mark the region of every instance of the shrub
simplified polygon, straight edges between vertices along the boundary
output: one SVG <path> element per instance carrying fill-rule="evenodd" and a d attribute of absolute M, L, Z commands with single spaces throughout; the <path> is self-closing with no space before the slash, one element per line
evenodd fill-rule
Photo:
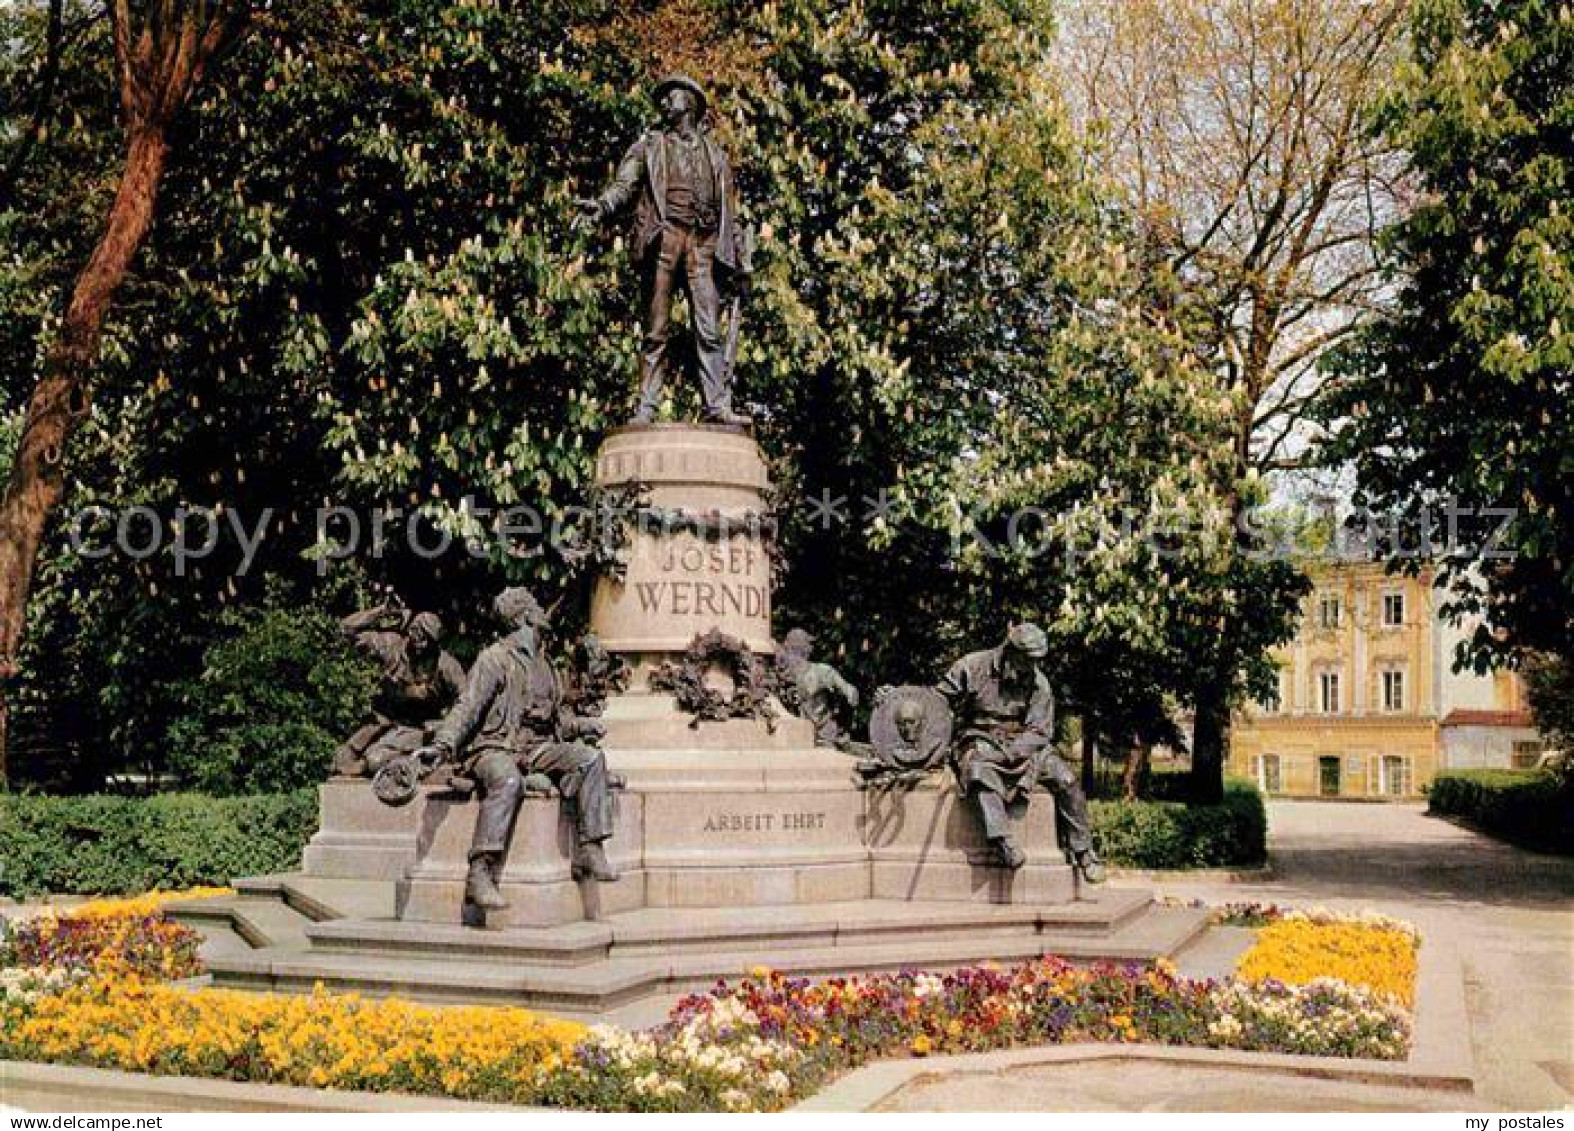
<path fill-rule="evenodd" d="M 334 750 L 363 721 L 376 684 L 376 668 L 357 655 L 340 633 L 336 619 L 318 608 L 270 606 L 234 612 L 225 619 L 233 634 L 206 649 L 201 676 L 183 684 L 180 694 L 187 711 L 170 729 L 170 765 L 185 786 L 216 796 L 286 791 L 319 782 L 327 776 Z"/>
<path fill-rule="evenodd" d="M 235 877 L 290 869 L 297 865 L 302 846 L 317 827 L 316 790 L 306 789 L 284 794 L 221 798 L 192 794 L 167 794 L 144 799 L 106 796 L 60 797 L 0 794 L 0 893 L 16 896 L 55 893 L 130 894 L 158 888 L 179 888 L 227 882 Z"/>
<path fill-rule="evenodd" d="M 1481 830 L 1508 841 L 1545 851 L 1574 855 L 1574 794 L 1550 771 L 1471 770 L 1441 773 L 1427 791 L 1431 813 L 1463 818 Z"/>
<path fill-rule="evenodd" d="M 1148 868 L 1183 868 L 1226 867 L 1261 864 L 1266 856 L 1266 813 L 1259 792 L 1251 783 L 1233 779 L 1226 782 L 1224 801 L 1213 805 L 1190 805 L 1175 801 L 1096 801 L 1089 803 L 1095 844 L 1105 861 L 1121 866 Z"/>

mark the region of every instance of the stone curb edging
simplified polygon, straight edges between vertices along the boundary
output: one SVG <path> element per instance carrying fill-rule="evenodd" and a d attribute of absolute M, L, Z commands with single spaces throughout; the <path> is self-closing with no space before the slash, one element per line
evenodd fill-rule
<path fill-rule="evenodd" d="M 520 1112 L 549 1110 L 499 1105 L 402 1093 L 355 1092 L 180 1076 L 158 1076 L 89 1067 L 0 1060 L 0 1098 L 8 1107 L 40 1112 L 284 1112 L 347 1113 L 470 1111 Z"/>
<path fill-rule="evenodd" d="M 1201 883 L 1248 884 L 1274 880 L 1278 877 L 1273 862 L 1271 857 L 1260 866 L 1235 869 L 1150 869 L 1109 866 L 1107 870 L 1110 879 L 1139 881 L 1146 883 Z"/>
<path fill-rule="evenodd" d="M 992 1073 L 1016 1068 L 1096 1062 L 1142 1062 L 1206 1068 L 1231 1068 L 1348 1082 L 1470 1094 L 1474 1091 L 1474 1071 L 1460 955 L 1448 940 L 1424 940 L 1419 951 L 1413 1036 L 1410 1055 L 1404 1062 L 1142 1044 L 1087 1043 L 873 1062 L 842 1077 L 789 1110 L 796 1112 L 861 1112 L 870 1110 L 908 1084 L 922 1077 Z"/>

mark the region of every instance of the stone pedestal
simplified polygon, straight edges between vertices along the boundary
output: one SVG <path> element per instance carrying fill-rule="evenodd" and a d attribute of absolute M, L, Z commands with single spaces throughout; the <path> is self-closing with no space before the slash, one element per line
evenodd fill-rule
<path fill-rule="evenodd" d="M 607 649 L 632 665 L 629 690 L 608 702 L 603 717 L 607 730 L 604 746 L 609 752 L 802 750 L 813 745 L 812 725 L 781 712 L 773 727 L 753 718 L 699 723 L 678 709 L 671 695 L 650 691 L 649 676 L 661 663 L 677 660 L 695 637 L 715 629 L 741 641 L 762 658 L 774 654 L 771 618 L 772 571 L 769 538 L 771 487 L 765 463 L 754 440 L 742 430 L 717 426 L 667 424 L 626 427 L 612 431 L 596 457 L 595 485 L 608 490 L 635 484 L 645 487 L 647 507 L 630 526 L 625 574 L 599 578 L 592 599 L 591 626 Z"/>
<path fill-rule="evenodd" d="M 770 558 L 761 522 L 768 519 L 770 486 L 765 464 L 753 439 L 741 430 L 714 426 L 669 424 L 625 427 L 612 431 L 597 456 L 594 483 L 600 489 L 645 484 L 649 508 L 632 533 L 625 576 L 600 578 L 592 598 L 591 625 L 609 650 L 637 660 L 682 652 L 696 635 L 717 628 L 763 654 L 772 654 Z"/>
<path fill-rule="evenodd" d="M 870 855 L 872 897 L 877 899 L 1042 904 L 1066 902 L 1076 898 L 1076 879 L 1057 846 L 1053 799 L 1047 794 L 1033 794 L 1010 810 L 1015 837 L 1030 857 L 1027 864 L 1013 872 L 996 866 L 981 827 L 948 774 L 933 777 L 914 790 L 897 793 L 869 793 L 862 834 Z"/>
<path fill-rule="evenodd" d="M 418 859 L 418 838 L 422 809 L 418 804 L 395 809 L 378 801 L 364 778 L 333 778 L 319 787 L 319 828 L 303 852 L 303 872 L 327 879 L 400 879 Z"/>
<path fill-rule="evenodd" d="M 645 906 L 641 856 L 642 804 L 638 795 L 617 797 L 614 837 L 606 845 L 608 858 L 624 875 L 613 885 L 572 879 L 573 828 L 557 797 L 528 797 L 522 802 L 498 885 L 511 906 L 484 915 L 464 903 L 464 885 L 478 808 L 471 798 L 430 787 L 406 809 L 419 813 L 413 863 L 396 886 L 396 916 L 407 921 L 498 927 L 548 927 L 590 919 Z"/>
<path fill-rule="evenodd" d="M 403 809 L 384 808 L 364 780 L 334 780 L 322 787 L 322 827 L 305 852 L 302 873 L 240 882 L 241 898 L 192 906 L 185 914 L 228 918 L 234 934 L 204 954 L 217 984 L 305 992 L 317 986 L 438 1001 L 504 1001 L 589 1020 L 651 996 L 703 988 L 762 964 L 808 977 L 1022 959 L 1049 952 L 1081 960 L 1145 961 L 1184 948 L 1207 924 L 1201 910 L 1156 907 L 1145 891 L 1081 891 L 1057 844 L 1052 797 L 1035 793 L 1012 814 L 1028 864 L 1013 872 L 992 865 L 980 828 L 947 772 L 898 793 L 859 789 L 852 757 L 814 746 L 811 724 L 788 716 L 695 723 L 668 694 L 649 690 L 648 673 L 682 654 L 696 635 L 718 628 L 764 658 L 773 653 L 767 474 L 753 439 L 736 429 L 665 424 L 614 431 L 596 458 L 597 485 L 646 484 L 654 519 L 633 531 L 627 576 L 599 580 L 591 623 L 607 648 L 633 665 L 632 685 L 606 704 L 604 747 L 611 770 L 623 780 L 607 854 L 623 877 L 609 884 L 572 879 L 573 827 L 558 797 L 527 797 L 519 812 L 499 881 L 510 907 L 484 916 L 463 900 L 469 848 L 479 808 L 473 798 L 428 785 Z"/>

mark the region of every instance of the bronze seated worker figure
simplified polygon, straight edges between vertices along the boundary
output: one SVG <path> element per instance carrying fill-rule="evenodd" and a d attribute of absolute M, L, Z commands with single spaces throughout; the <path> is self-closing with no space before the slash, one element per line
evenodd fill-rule
<path fill-rule="evenodd" d="M 482 651 L 471 670 L 462 696 L 438 728 L 432 744 L 417 755 L 424 766 L 451 763 L 480 789 L 480 810 L 469 855 L 466 899 L 484 911 L 507 907 L 497 883 L 511 827 L 526 791 L 527 779 L 550 781 L 573 812 L 575 833 L 573 876 L 609 882 L 619 878 L 605 856 L 604 843 L 613 833 L 612 788 L 603 752 L 594 745 L 605 731 L 600 721 L 579 718 L 566 708 L 562 679 L 542 649 L 540 635 L 547 617 L 529 592 L 522 588 L 507 588 L 496 598 L 492 609 L 512 631 Z"/>
<path fill-rule="evenodd" d="M 1038 666 L 1048 649 L 1046 634 L 1036 625 L 1025 623 L 1014 626 L 999 647 L 969 654 L 953 664 L 936 688 L 951 706 L 957 735 L 951 754 L 959 785 L 978 817 L 999 864 L 1012 869 L 1022 867 L 1027 858 L 1011 836 L 1007 806 L 1024 797 L 1036 784 L 1045 787 L 1054 797 L 1058 831 L 1069 860 L 1087 883 L 1102 883 L 1106 872 L 1093 847 L 1086 798 L 1071 769 L 1053 752 L 1054 698 L 1048 680 Z"/>

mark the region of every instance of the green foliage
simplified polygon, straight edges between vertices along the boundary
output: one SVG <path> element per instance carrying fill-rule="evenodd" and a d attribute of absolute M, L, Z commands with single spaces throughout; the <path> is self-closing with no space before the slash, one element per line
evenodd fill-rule
<path fill-rule="evenodd" d="M 92 413 L 72 454 L 66 508 L 216 504 L 269 534 L 244 576 L 235 537 L 184 573 L 172 553 L 87 560 L 55 532 L 41 567 L 15 708 L 19 772 L 82 789 L 129 762 L 154 771 L 172 734 L 183 774 L 216 764 L 213 788 L 236 789 L 269 743 L 300 753 L 320 746 L 256 690 L 199 693 L 205 670 L 243 661 L 212 653 L 237 627 L 214 609 L 261 604 L 265 574 L 289 578 L 300 601 L 325 604 L 312 555 L 336 540 L 311 520 L 323 502 L 414 513 L 423 540 L 457 539 L 435 560 L 410 552 L 398 532 L 375 560 L 364 537 L 351 566 L 464 633 L 479 631 L 483 595 L 505 580 L 535 585 L 570 635 L 586 609 L 586 572 L 530 536 L 496 540 L 497 508 L 529 503 L 551 529 L 584 502 L 596 443 L 630 406 L 637 349 L 633 271 L 618 233 L 572 231 L 573 198 L 600 188 L 623 149 L 652 118 L 649 81 L 680 67 L 709 81 L 717 133 L 739 167 L 743 218 L 760 236 L 738 381 L 780 488 L 783 556 L 778 629 L 801 623 L 859 685 L 927 679 L 1013 616 L 1037 616 L 1053 633 L 1073 700 L 1112 733 L 1161 740 L 1202 679 L 1238 690 L 1282 625 L 1284 576 L 1197 541 L 1167 562 L 1124 535 L 1105 540 L 1112 504 L 1151 518 L 1215 508 L 1230 415 L 1154 298 L 1167 283 L 1126 250 L 1132 236 L 1089 179 L 1044 64 L 1053 21 L 1040 0 L 945 3 L 546 0 L 526 5 L 417 0 L 270 5 L 241 49 L 215 70 L 179 126 L 154 235 L 111 318 Z M 0 366 L 7 405 L 22 398 L 121 151 L 104 26 L 87 23 L 63 59 L 55 128 L 0 211 L 0 231 L 18 251 L 0 263 Z M 980 554 L 964 513 L 990 531 L 1023 505 L 1065 516 L 1050 534 L 1086 556 Z M 25 89 L 39 12 L 0 13 L 0 42 L 23 45 L 0 63 L 0 87 Z M 804 503 L 825 493 L 848 499 L 849 524 L 823 528 Z M 1233 650 L 1201 675 L 1191 656 L 1223 639 Z M 266 780 L 287 784 L 314 757 L 299 753 Z M 240 705 L 264 712 L 251 730 L 235 725 Z"/>
<path fill-rule="evenodd" d="M 1522 669 L 1528 699 L 1538 730 L 1562 755 L 1561 770 L 1566 775 L 1574 771 L 1574 700 L 1574 658 L 1561 658 L 1544 655 L 1531 656 Z"/>
<path fill-rule="evenodd" d="M 1091 801 L 1090 806 L 1095 845 L 1108 863 L 1122 866 L 1155 869 L 1240 867 L 1260 865 L 1266 858 L 1267 819 L 1261 795 L 1250 782 L 1227 778 L 1222 802 L 1209 805 L 1189 805 L 1174 801 Z"/>
<path fill-rule="evenodd" d="M 1463 818 L 1486 833 L 1525 847 L 1563 854 L 1574 854 L 1574 792 L 1565 781 L 1549 771 L 1474 770 L 1440 773 L 1427 792 L 1430 813 Z"/>
<path fill-rule="evenodd" d="M 316 790 L 306 789 L 290 793 L 221 799 L 197 794 L 170 794 L 144 799 L 94 795 L 70 798 L 0 793 L 0 893 L 19 898 L 45 893 L 134 894 L 149 890 L 225 884 L 235 877 L 288 870 L 297 866 L 302 846 L 315 830 L 317 821 Z"/>
<path fill-rule="evenodd" d="M 271 604 L 262 608 L 232 612 L 222 619 L 232 635 L 207 647 L 200 676 L 184 684 L 179 692 L 185 712 L 170 730 L 170 766 L 185 787 L 220 796 L 280 792 L 311 785 L 326 778 L 334 749 L 364 719 L 378 679 L 376 667 L 355 653 L 330 615 L 311 607 L 293 609 Z"/>
<path fill-rule="evenodd" d="M 1448 497 L 1478 513 L 1457 522 L 1458 545 L 1441 557 L 1441 581 L 1451 589 L 1448 611 L 1486 618 L 1459 657 L 1480 670 L 1526 648 L 1574 656 L 1574 509 L 1568 505 L 1568 485 L 1574 473 L 1574 384 L 1574 148 L 1568 144 L 1574 117 L 1574 12 L 1556 0 L 1421 0 L 1412 20 L 1413 61 L 1386 113 L 1385 126 L 1396 145 L 1409 152 L 1418 187 L 1416 206 L 1390 237 L 1400 284 L 1396 308 L 1343 354 L 1340 378 L 1322 414 L 1338 427 L 1329 459 L 1355 463 L 1363 500 L 1443 542 L 1448 521 L 1439 504 Z M 1482 568 L 1479 554 L 1488 547 L 1501 554 Z"/>

